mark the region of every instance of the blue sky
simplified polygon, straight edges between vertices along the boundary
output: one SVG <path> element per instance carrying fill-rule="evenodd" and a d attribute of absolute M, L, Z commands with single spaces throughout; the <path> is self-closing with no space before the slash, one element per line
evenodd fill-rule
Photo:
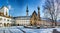
<path fill-rule="evenodd" d="M 44 0 L 0 0 L 0 7 L 5 6 L 7 6 L 8 7 L 10 11 L 9 12 L 11 16 L 26 16 L 26 7 L 28 4 L 29 13 L 29 17 L 33 12 L 35 9 L 37 13 L 37 10 L 38 12 L 37 7 L 40 6 L 40 10 L 41 12 L 40 13 L 42 18 L 43 14 L 42 12 L 43 8 L 42 7 Z"/>

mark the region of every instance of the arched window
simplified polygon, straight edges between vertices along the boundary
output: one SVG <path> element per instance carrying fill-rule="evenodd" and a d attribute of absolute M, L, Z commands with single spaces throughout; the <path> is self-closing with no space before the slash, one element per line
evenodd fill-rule
<path fill-rule="evenodd" d="M 9 22 L 8 24 L 7 22 L 7 26 L 10 26 Z"/>
<path fill-rule="evenodd" d="M 2 18 L 0 18 L 0 20 L 1 22 Z"/>

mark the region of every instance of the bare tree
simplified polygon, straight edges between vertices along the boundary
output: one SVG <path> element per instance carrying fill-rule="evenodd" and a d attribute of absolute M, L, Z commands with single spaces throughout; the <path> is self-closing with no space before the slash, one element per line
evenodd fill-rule
<path fill-rule="evenodd" d="M 49 16 L 47 17 L 50 18 L 52 21 L 52 27 L 53 25 L 57 26 L 57 19 L 60 12 L 59 7 L 60 7 L 59 4 L 60 6 L 59 0 L 46 0 L 44 6 L 43 4 L 43 8 L 45 16 Z"/>

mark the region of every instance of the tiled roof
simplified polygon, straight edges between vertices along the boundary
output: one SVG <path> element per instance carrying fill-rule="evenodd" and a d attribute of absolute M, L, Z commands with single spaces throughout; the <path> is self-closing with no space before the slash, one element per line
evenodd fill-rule
<path fill-rule="evenodd" d="M 36 11 L 34 10 L 35 11 L 31 14 L 33 15 L 35 13 L 37 15 Z"/>
<path fill-rule="evenodd" d="M 7 16 L 3 14 L 5 13 L 0 12 L 0 16 L 6 17 L 7 18 L 11 18 L 11 16 Z"/>
<path fill-rule="evenodd" d="M 19 16 L 17 17 L 12 17 L 15 19 L 24 20 L 28 20 L 32 17 L 30 16 Z"/>

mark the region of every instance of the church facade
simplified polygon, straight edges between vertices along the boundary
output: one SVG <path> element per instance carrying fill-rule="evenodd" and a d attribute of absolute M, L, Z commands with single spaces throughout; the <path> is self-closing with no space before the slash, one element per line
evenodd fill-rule
<path fill-rule="evenodd" d="M 35 9 L 34 12 L 33 12 L 31 17 L 30 20 L 30 24 L 33 25 L 37 25 L 38 26 L 43 25 L 47 25 L 51 26 L 51 22 L 45 21 L 47 20 L 42 20 L 40 16 L 40 7 L 37 7 L 38 11 L 38 13 L 36 13 Z"/>

